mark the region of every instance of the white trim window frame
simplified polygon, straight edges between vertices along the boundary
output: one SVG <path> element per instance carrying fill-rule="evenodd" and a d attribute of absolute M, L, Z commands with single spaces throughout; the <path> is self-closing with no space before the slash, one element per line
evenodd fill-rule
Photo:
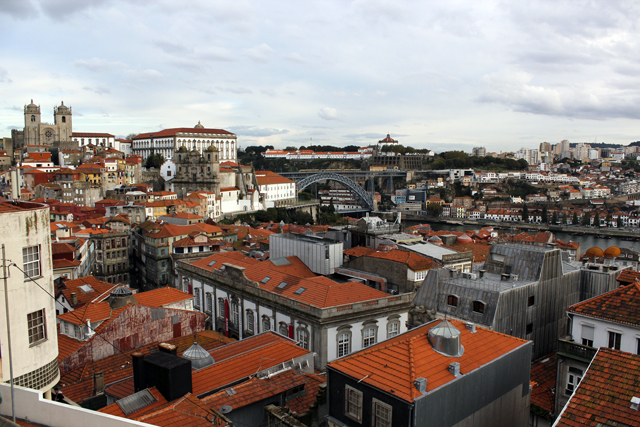
<path fill-rule="evenodd" d="M 392 427 L 392 406 L 385 403 L 373 397 L 372 402 L 372 427 Z"/>
<path fill-rule="evenodd" d="M 363 393 L 360 391 L 348 385 L 345 385 L 345 411 L 344 409 L 345 416 L 359 423 L 362 423 L 363 401 Z"/>

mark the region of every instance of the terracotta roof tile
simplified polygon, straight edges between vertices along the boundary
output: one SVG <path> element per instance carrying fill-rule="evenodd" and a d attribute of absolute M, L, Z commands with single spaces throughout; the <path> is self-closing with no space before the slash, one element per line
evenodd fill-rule
<path fill-rule="evenodd" d="M 368 255 L 374 253 L 376 250 L 372 248 L 363 247 L 361 246 L 357 246 L 343 251 L 344 254 L 348 256 L 358 257 Z"/>
<path fill-rule="evenodd" d="M 624 284 L 628 284 L 635 283 L 635 282 L 640 281 L 640 272 L 638 272 L 628 269 L 621 271 L 616 280 Z"/>
<path fill-rule="evenodd" d="M 397 250 L 398 249 L 387 252 L 376 252 L 365 255 L 372 258 L 384 259 L 401 263 L 403 263 L 409 267 L 412 271 L 421 271 L 430 269 L 437 265 L 433 260 L 412 252 Z"/>
<path fill-rule="evenodd" d="M 102 301 L 108 297 L 110 292 L 118 286 L 117 284 L 113 284 L 99 280 L 93 276 L 85 276 L 80 278 L 71 280 L 66 280 L 61 291 L 65 298 L 70 302 L 71 300 L 71 293 L 76 293 L 77 304 L 72 307 L 76 308 L 90 302 L 98 302 Z M 92 291 L 86 292 L 79 287 L 88 285 L 94 290 Z"/>
<path fill-rule="evenodd" d="M 611 349 L 601 347 L 596 354 L 583 378 L 554 425 L 558 427 L 599 426 L 640 426 L 640 411 L 630 408 L 632 398 L 640 396 L 640 383 L 639 379 L 640 365 L 640 356 Z"/>
<path fill-rule="evenodd" d="M 193 295 L 171 287 L 163 287 L 165 288 L 160 288 L 135 294 L 135 298 L 140 305 L 159 308 L 169 304 L 180 302 L 188 299 L 192 299 Z"/>
<path fill-rule="evenodd" d="M 398 398 L 410 402 L 422 395 L 414 385 L 415 378 L 422 377 L 427 378 L 427 390 L 431 391 L 455 379 L 448 369 L 449 365 L 452 361 L 460 363 L 461 373 L 468 373 L 526 344 L 527 341 L 479 327 L 472 333 L 465 327 L 465 323 L 455 320 L 448 321 L 460 330 L 462 344 L 465 350 L 462 356 L 453 358 L 434 351 L 427 337 L 429 330 L 442 322 L 438 320 L 427 324 L 363 350 L 329 363 L 328 367 L 339 371 L 353 378 L 361 379 L 366 383 Z"/>
<path fill-rule="evenodd" d="M 531 404 L 536 405 L 549 413 L 554 413 L 555 399 L 554 391 L 556 384 L 557 354 L 553 353 L 532 363 L 530 380 L 535 383 L 531 393 Z"/>
<path fill-rule="evenodd" d="M 636 326 L 640 326 L 640 281 L 630 285 L 624 286 L 617 289 L 574 305 L 568 308 L 568 312 L 591 317 L 612 321 L 618 323 Z"/>

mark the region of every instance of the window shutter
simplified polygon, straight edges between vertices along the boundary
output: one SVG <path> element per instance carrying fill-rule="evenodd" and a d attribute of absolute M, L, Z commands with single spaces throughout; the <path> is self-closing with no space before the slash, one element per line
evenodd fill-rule
<path fill-rule="evenodd" d="M 582 338 L 585 339 L 593 341 L 594 339 L 594 326 L 586 325 L 582 325 Z"/>

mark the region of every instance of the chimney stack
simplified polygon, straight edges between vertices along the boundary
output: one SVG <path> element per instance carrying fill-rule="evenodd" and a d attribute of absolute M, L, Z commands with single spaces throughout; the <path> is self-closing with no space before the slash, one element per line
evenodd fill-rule
<path fill-rule="evenodd" d="M 77 294 L 74 292 L 73 291 L 70 295 L 71 299 L 71 305 L 73 306 L 77 305 L 78 301 L 77 298 Z"/>
<path fill-rule="evenodd" d="M 448 370 L 456 377 L 460 376 L 460 363 L 456 362 L 452 362 L 449 366 Z"/>
<path fill-rule="evenodd" d="M 146 387 L 145 369 L 144 364 L 144 357 L 143 353 L 139 352 L 134 352 L 132 355 L 132 361 L 134 381 L 134 393 L 145 389 Z"/>
<path fill-rule="evenodd" d="M 420 393 L 425 394 L 427 390 L 427 379 L 423 377 L 418 377 L 414 382 L 414 384 L 417 389 Z"/>
<path fill-rule="evenodd" d="M 476 333 L 476 324 L 474 323 L 466 323 L 466 328 L 472 333 Z"/>
<path fill-rule="evenodd" d="M 635 410 L 638 411 L 639 409 L 640 402 L 640 398 L 635 396 L 631 398 L 631 403 L 630 408 Z"/>
<path fill-rule="evenodd" d="M 486 271 L 487 270 L 482 269 L 480 270 L 479 271 L 479 278 L 482 278 L 480 279 L 484 278 Z"/>
<path fill-rule="evenodd" d="M 95 394 L 103 393 L 105 385 L 104 380 L 104 373 L 99 371 L 95 372 L 94 373 L 94 388 Z"/>
<path fill-rule="evenodd" d="M 175 356 L 177 356 L 177 347 L 174 345 L 167 343 L 159 343 L 158 346 L 158 350 L 161 352 L 174 355 Z"/>

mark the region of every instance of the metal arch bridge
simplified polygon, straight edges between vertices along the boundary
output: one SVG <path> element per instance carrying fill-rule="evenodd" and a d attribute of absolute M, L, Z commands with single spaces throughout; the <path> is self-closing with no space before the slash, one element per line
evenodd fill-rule
<path fill-rule="evenodd" d="M 358 183 L 351 179 L 340 174 L 331 172 L 319 172 L 305 177 L 297 181 L 298 187 L 298 192 L 300 192 L 310 185 L 317 182 L 330 180 L 335 181 L 343 185 L 347 189 L 349 190 L 359 204 L 364 208 L 368 210 L 374 210 L 374 204 L 372 195 L 365 191 Z"/>

